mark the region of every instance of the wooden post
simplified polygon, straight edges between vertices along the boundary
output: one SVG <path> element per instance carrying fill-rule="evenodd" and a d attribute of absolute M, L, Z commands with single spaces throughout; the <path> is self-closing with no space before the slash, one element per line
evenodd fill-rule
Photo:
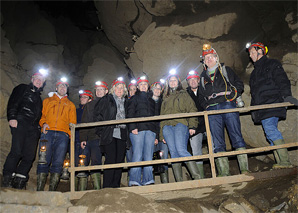
<path fill-rule="evenodd" d="M 211 135 L 209 122 L 208 117 L 208 111 L 204 111 L 205 126 L 206 128 L 207 138 L 208 146 L 209 156 L 211 167 L 212 178 L 215 178 L 216 176 L 215 165 L 213 151 L 212 139 Z"/>
<path fill-rule="evenodd" d="M 75 145 L 75 125 L 71 124 L 70 125 L 71 132 L 70 149 L 70 168 L 72 169 L 69 169 L 70 173 L 70 189 L 71 193 L 74 192 L 75 192 L 75 172 L 72 168 L 76 167 L 75 166 L 75 160 L 74 162 L 75 156 L 75 149 L 74 151 Z"/>

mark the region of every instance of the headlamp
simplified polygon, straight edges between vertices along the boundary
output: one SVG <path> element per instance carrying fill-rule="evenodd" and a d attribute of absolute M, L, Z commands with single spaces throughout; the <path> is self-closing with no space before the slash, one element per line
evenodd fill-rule
<path fill-rule="evenodd" d="M 176 73 L 176 69 L 172 69 L 168 72 L 172 75 L 175 75 Z"/>
<path fill-rule="evenodd" d="M 83 90 L 79 90 L 79 94 L 83 94 L 85 92 Z"/>
<path fill-rule="evenodd" d="M 192 70 L 190 72 L 189 70 L 189 75 L 194 75 L 196 73 L 194 72 L 196 71 Z"/>
<path fill-rule="evenodd" d="M 66 77 L 63 77 L 60 79 L 62 83 L 63 81 L 64 83 L 67 82 L 67 78 Z"/>
<path fill-rule="evenodd" d="M 41 68 L 40 70 L 39 68 L 39 73 L 43 75 L 43 76 L 47 76 L 48 72 L 48 70 Z"/>
<path fill-rule="evenodd" d="M 165 80 L 164 79 L 160 79 L 160 81 L 163 85 L 165 82 Z"/>
<path fill-rule="evenodd" d="M 117 80 L 119 81 L 123 81 L 123 77 L 118 77 Z"/>
<path fill-rule="evenodd" d="M 251 45 L 251 42 L 248 42 L 246 45 L 247 50 Z"/>
<path fill-rule="evenodd" d="M 204 51 L 210 49 L 211 49 L 211 45 L 209 44 L 203 44 L 203 49 Z"/>
<path fill-rule="evenodd" d="M 100 85 L 102 84 L 101 81 L 96 81 L 96 83 L 95 84 L 99 86 Z"/>
<path fill-rule="evenodd" d="M 131 84 L 136 84 L 137 81 L 134 79 L 132 81 L 131 79 Z"/>
<path fill-rule="evenodd" d="M 141 76 L 140 79 L 142 80 L 146 80 L 146 76 Z"/>

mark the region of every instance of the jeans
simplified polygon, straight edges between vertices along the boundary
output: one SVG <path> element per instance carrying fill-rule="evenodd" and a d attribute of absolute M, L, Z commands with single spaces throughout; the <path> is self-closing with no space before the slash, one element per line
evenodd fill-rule
<path fill-rule="evenodd" d="M 132 133 L 130 133 L 130 139 L 132 143 L 132 147 L 133 153 L 132 162 L 149 161 L 151 161 L 153 157 L 154 143 L 157 134 L 149 130 L 144 130 L 146 131 L 141 131 L 136 135 Z M 143 167 L 143 175 L 142 180 L 141 182 L 142 167 L 131 167 L 129 173 L 129 186 L 136 185 L 145 185 L 152 184 L 154 183 L 154 179 L 152 170 L 152 166 L 147 166 Z"/>
<path fill-rule="evenodd" d="M 46 158 L 47 164 L 38 164 L 37 170 L 37 174 L 42 173 L 48 173 L 50 170 L 50 173 L 56 173 L 60 174 L 62 170 L 65 157 L 68 148 L 69 142 L 69 138 L 67 134 L 67 133 L 60 131 L 54 131 L 48 130 L 47 134 L 41 134 L 40 145 L 40 147 L 44 145 L 46 146 Z M 43 142 L 42 140 L 47 140 L 47 142 Z"/>
<path fill-rule="evenodd" d="M 211 115 L 208 116 L 212 137 L 214 148 L 214 153 L 221 152 L 225 152 L 226 150 L 225 138 L 224 131 L 225 126 L 226 126 L 231 142 L 233 148 L 235 149 L 245 147 L 246 145 L 242 136 L 241 130 L 241 126 L 238 112 L 233 112 L 231 113 L 227 113 Z M 236 106 L 235 102 L 225 102 L 212 106 L 211 106 L 207 108 L 208 111 L 215 110 L 227 109 L 231 109 L 236 108 Z"/>
<path fill-rule="evenodd" d="M 193 156 L 202 155 L 202 145 L 203 137 L 204 133 L 200 133 L 194 136 L 189 139 L 193 154 Z M 203 162 L 204 161 L 200 160 L 195 163 L 199 164 L 203 164 Z"/>
<path fill-rule="evenodd" d="M 280 139 L 283 139 L 283 137 L 281 133 L 277 128 L 279 119 L 278 117 L 270 117 L 272 118 L 268 118 L 261 121 L 266 137 L 272 146 L 275 144 L 272 142 Z"/>
<path fill-rule="evenodd" d="M 162 159 L 168 159 L 168 152 L 169 152 L 167 144 L 164 143 L 159 141 L 157 145 L 156 144 L 154 148 L 154 152 L 155 152 L 159 150 L 163 152 L 163 154 L 161 158 Z M 168 170 L 168 164 L 164 164 L 165 170 Z"/>
<path fill-rule="evenodd" d="M 38 144 L 38 140 L 40 136 L 40 132 L 38 128 L 25 122 L 19 120 L 17 128 L 12 128 L 11 126 L 12 142 L 11 149 L 6 159 L 5 163 L 3 167 L 3 176 L 10 176 L 14 173 L 19 174 L 26 176 L 27 181 L 29 178 L 28 174 L 31 168 L 36 155 L 37 146 Z"/>
<path fill-rule="evenodd" d="M 192 155 L 187 151 L 187 146 L 189 135 L 189 131 L 188 127 L 183 124 L 179 123 L 175 126 L 169 126 L 167 125 L 163 127 L 163 135 L 165 140 L 167 144 L 172 158 L 187 157 Z"/>

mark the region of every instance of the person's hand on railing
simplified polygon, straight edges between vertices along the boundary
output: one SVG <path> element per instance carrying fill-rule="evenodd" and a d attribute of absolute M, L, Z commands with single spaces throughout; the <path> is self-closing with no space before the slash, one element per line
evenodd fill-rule
<path fill-rule="evenodd" d="M 195 134 L 195 130 L 193 129 L 189 129 L 189 133 L 191 136 Z"/>
<path fill-rule="evenodd" d="M 81 148 L 84 149 L 85 149 L 86 145 L 86 141 L 82 141 L 81 144 Z"/>
<path fill-rule="evenodd" d="M 289 103 L 296 105 L 294 106 L 298 106 L 298 100 L 292 96 L 287 96 L 289 97 L 284 98 L 284 102 L 291 102 Z"/>
<path fill-rule="evenodd" d="M 138 129 L 134 129 L 133 131 L 132 129 L 132 133 L 136 135 L 138 135 Z"/>

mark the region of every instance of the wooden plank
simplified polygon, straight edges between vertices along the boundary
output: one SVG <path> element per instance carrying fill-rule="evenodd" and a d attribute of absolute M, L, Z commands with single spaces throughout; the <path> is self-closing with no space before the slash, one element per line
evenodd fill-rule
<path fill-rule="evenodd" d="M 211 167 L 211 171 L 212 177 L 216 177 L 215 163 L 214 158 L 213 151 L 212 138 L 210 128 L 208 116 L 207 111 L 205 111 L 204 114 L 205 125 L 206 127 L 207 139 L 209 155 L 210 163 Z"/>
<path fill-rule="evenodd" d="M 210 157 L 209 153 L 204 155 L 187 157 L 177 158 L 164 159 L 158 160 L 146 161 L 136 162 L 124 163 L 116 164 L 100 165 L 92 166 L 69 168 L 69 171 L 78 171 L 95 170 L 102 169 L 127 167 L 140 166 L 152 165 L 165 163 L 182 162 L 192 160 L 208 159 Z M 241 154 L 249 154 L 254 153 L 265 152 L 277 149 L 283 148 L 298 147 L 298 142 L 292 142 L 294 143 L 290 143 L 279 145 L 271 146 L 255 148 L 243 150 L 235 151 L 216 153 L 213 154 L 214 158 L 218 157 L 231 156 Z"/>
<path fill-rule="evenodd" d="M 75 168 L 74 161 L 75 163 L 74 159 L 75 155 L 75 126 L 71 126 L 71 132 L 70 149 L 70 165 L 71 167 L 67 170 L 71 171 L 71 168 Z M 70 191 L 73 192 L 75 191 L 75 171 L 71 172 L 70 173 Z"/>

